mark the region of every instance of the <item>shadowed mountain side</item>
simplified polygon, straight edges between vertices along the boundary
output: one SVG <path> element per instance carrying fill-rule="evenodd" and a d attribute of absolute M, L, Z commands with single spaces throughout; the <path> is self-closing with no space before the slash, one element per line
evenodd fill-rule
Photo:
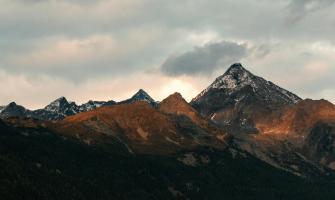
<path fill-rule="evenodd" d="M 123 200 L 130 199 L 146 200 L 155 199 L 190 199 L 195 200 L 206 199 L 210 200 L 223 199 L 241 200 L 246 199 L 278 199 L 295 200 L 334 199 L 333 184 L 325 178 L 315 182 L 303 179 L 272 167 L 245 152 L 233 148 L 217 149 L 201 147 L 168 155 L 120 154 L 109 148 L 115 148 L 111 145 L 105 146 L 97 145 L 93 146 L 81 142 L 76 139 L 56 134 L 46 128 L 41 127 L 36 121 L 29 121 L 29 127 L 12 127 L 0 121 L 0 191 L 1 199 L 27 199 L 42 200 L 46 199 L 59 200 L 76 199 L 81 200 L 96 199 Z M 22 118 L 20 124 L 25 124 Z"/>
<path fill-rule="evenodd" d="M 307 157 L 311 159 L 313 161 L 322 165 L 327 166 L 332 169 L 335 170 L 335 120 L 331 120 L 333 121 L 321 121 L 316 124 L 312 129 L 308 135 L 305 141 L 303 148 Z"/>

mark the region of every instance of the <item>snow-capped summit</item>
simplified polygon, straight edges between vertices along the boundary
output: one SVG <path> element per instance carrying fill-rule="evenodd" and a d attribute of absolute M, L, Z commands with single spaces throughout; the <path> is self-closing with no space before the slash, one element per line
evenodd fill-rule
<path fill-rule="evenodd" d="M 129 99 L 119 102 L 118 104 L 122 104 L 126 103 L 127 104 L 132 103 L 138 101 L 144 101 L 151 105 L 155 107 L 156 105 L 157 107 L 157 102 L 146 92 L 142 89 L 141 89 L 136 93 Z"/>
<path fill-rule="evenodd" d="M 235 63 L 233 64 L 232 64 L 226 72 L 226 73 L 230 73 L 230 74 L 238 72 L 242 72 L 247 71 L 242 65 L 241 63 Z"/>
<path fill-rule="evenodd" d="M 60 97 L 52 102 L 43 109 L 40 109 L 33 111 L 33 117 L 38 119 L 49 120 L 60 120 L 66 117 L 67 116 L 73 115 L 79 113 L 79 108 L 74 102 L 70 102 L 64 97 Z"/>
<path fill-rule="evenodd" d="M 61 120 L 68 116 L 74 115 L 82 112 L 86 112 L 100 107 L 103 106 L 113 105 L 114 101 L 107 101 L 109 102 L 101 101 L 93 101 L 91 100 L 81 105 L 78 105 L 74 102 L 70 102 L 64 97 L 60 97 L 52 102 L 43 109 L 41 109 L 33 111 L 33 117 L 38 119 L 47 120 Z"/>
<path fill-rule="evenodd" d="M 78 105 L 74 102 L 69 102 L 65 97 L 61 97 L 51 102 L 49 105 L 48 105 L 41 109 L 33 110 L 33 111 L 26 109 L 22 106 L 20 106 L 13 102 L 6 106 L 0 107 L 0 118 L 17 117 L 25 117 L 38 119 L 43 120 L 61 120 L 68 116 L 74 115 L 82 112 L 86 112 L 103 106 L 110 106 L 116 104 L 116 102 L 111 100 L 106 102 L 104 101 L 93 101 L 91 100 L 84 104 Z"/>
<path fill-rule="evenodd" d="M 255 76 L 245 69 L 240 63 L 236 63 L 231 66 L 224 74 L 219 77 L 210 85 L 208 89 L 212 88 L 221 89 L 228 89 L 232 90 L 235 89 L 239 89 L 247 85 L 255 86 L 255 82 L 253 80 Z"/>
<path fill-rule="evenodd" d="M 58 112 L 62 110 L 68 106 L 69 104 L 69 103 L 65 97 L 61 97 L 57 99 L 52 102 L 44 108 L 45 110 L 54 112 Z"/>
<path fill-rule="evenodd" d="M 261 115 L 265 115 L 272 110 L 280 108 L 282 106 L 294 104 L 301 100 L 298 96 L 260 77 L 254 75 L 243 67 L 240 63 L 235 63 L 229 67 L 229 69 L 222 75 L 217 78 L 214 82 L 191 101 L 192 106 L 198 110 L 201 114 L 210 118 L 214 121 L 220 124 L 226 124 L 239 123 L 238 127 L 245 126 L 253 127 L 253 123 L 250 116 L 255 116 L 257 112 Z M 240 119 L 243 121 L 235 121 Z"/>
<path fill-rule="evenodd" d="M 100 107 L 105 105 L 107 103 L 104 101 L 93 101 L 91 100 L 86 103 L 79 106 L 79 110 L 80 112 L 84 112 L 92 110 Z"/>
<path fill-rule="evenodd" d="M 220 90 L 228 95 L 238 92 L 247 88 L 251 89 L 253 93 L 257 93 L 259 95 L 263 97 L 267 100 L 283 101 L 287 103 L 295 103 L 301 100 L 298 96 L 274 84 L 273 83 L 262 78 L 254 75 L 243 67 L 240 63 L 236 63 L 231 65 L 229 69 L 222 75 L 217 78 L 210 86 L 203 91 L 194 99 L 191 101 L 194 102 L 200 100 L 202 96 L 206 95 L 208 92 Z"/>

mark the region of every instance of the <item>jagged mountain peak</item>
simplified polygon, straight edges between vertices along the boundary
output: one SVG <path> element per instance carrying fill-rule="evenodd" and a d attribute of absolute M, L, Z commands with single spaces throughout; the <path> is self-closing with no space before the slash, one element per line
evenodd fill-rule
<path fill-rule="evenodd" d="M 25 108 L 23 106 L 19 105 L 15 102 L 12 102 L 7 105 L 8 106 L 3 107 L 3 110 L 7 110 L 18 109 L 25 110 Z"/>
<path fill-rule="evenodd" d="M 13 102 L 9 103 L 6 107 L 10 107 L 19 106 L 15 103 L 17 102 Z"/>
<path fill-rule="evenodd" d="M 44 109 L 45 111 L 54 113 L 52 114 L 54 115 L 61 116 L 63 117 L 71 115 L 76 114 L 81 111 L 79 109 L 79 108 L 74 102 L 70 102 L 64 97 L 60 97 L 52 102 L 47 106 Z"/>
<path fill-rule="evenodd" d="M 249 132 L 257 132 L 253 124 L 255 119 L 260 116 L 265 116 L 269 113 L 284 106 L 295 104 L 301 100 L 298 96 L 264 79 L 253 74 L 247 70 L 241 65 L 241 64 L 237 63 L 230 66 L 230 68 L 222 75 L 215 79 L 215 81 L 195 98 L 191 101 L 191 105 L 200 113 L 204 116 L 208 117 L 216 123 L 224 126 L 237 127 L 242 127 Z"/>
<path fill-rule="evenodd" d="M 231 65 L 226 72 L 227 73 L 231 73 L 242 72 L 247 71 L 243 66 L 241 63 L 235 63 Z"/>
<path fill-rule="evenodd" d="M 64 97 L 61 97 L 53 101 L 48 105 L 45 108 L 45 110 L 52 111 L 58 111 L 63 107 L 69 105 L 69 104 L 68 100 Z"/>
<path fill-rule="evenodd" d="M 133 99 L 149 100 L 150 102 L 154 102 L 154 101 L 147 92 L 142 89 L 139 89 L 138 92 L 133 95 L 132 98 Z"/>
<path fill-rule="evenodd" d="M 247 70 L 239 63 L 234 63 L 236 64 L 231 65 L 229 69 L 222 75 L 217 78 L 216 79 L 208 88 L 209 89 L 213 88 L 216 89 L 221 89 L 236 90 L 241 88 L 247 85 L 249 85 L 253 87 L 257 87 L 255 81 L 256 78 L 257 80 L 257 77 Z"/>
<path fill-rule="evenodd" d="M 78 105 L 74 102 L 69 101 L 64 97 L 62 96 L 53 101 L 49 104 L 43 108 L 31 111 L 26 109 L 22 106 L 18 105 L 14 102 L 11 103 L 6 106 L 0 106 L 0 118 L 17 117 L 25 117 L 38 119 L 45 120 L 61 120 L 65 118 L 65 117 L 92 110 L 102 106 L 107 106 L 114 105 L 117 103 L 111 100 L 106 102 L 104 101 L 95 101 L 91 100 L 81 105 Z"/>
<path fill-rule="evenodd" d="M 246 69 L 239 63 L 234 63 L 236 64 L 231 65 L 225 73 L 217 78 L 215 80 L 212 84 L 203 91 L 195 98 L 191 102 L 195 102 L 199 100 L 204 96 L 212 91 L 220 91 L 225 93 L 229 96 L 237 93 L 243 91 L 243 93 L 247 93 L 246 92 L 245 88 L 249 88 L 249 92 L 256 94 L 263 97 L 268 100 L 275 100 L 274 98 L 279 101 L 284 101 L 288 103 L 295 103 L 301 100 L 301 98 L 294 94 L 276 85 L 269 81 L 268 81 L 261 77 L 256 76 Z"/>
<path fill-rule="evenodd" d="M 129 99 L 119 102 L 118 104 L 124 104 L 124 103 L 128 104 L 133 103 L 137 101 L 144 101 L 151 105 L 155 107 L 157 104 L 155 100 L 146 92 L 142 89 L 139 89 L 138 92 L 137 92 Z"/>
<path fill-rule="evenodd" d="M 66 98 L 63 96 L 60 97 L 54 101 L 60 101 L 60 102 L 64 101 L 68 102 Z"/>
<path fill-rule="evenodd" d="M 11 102 L 6 106 L 2 107 L 1 110 L 0 116 L 1 118 L 14 117 L 24 117 L 30 114 L 30 113 L 31 112 L 22 106 L 15 103 L 17 102 Z"/>
<path fill-rule="evenodd" d="M 106 104 L 108 103 L 104 101 L 97 101 L 89 100 L 88 102 L 83 104 L 79 106 L 79 111 L 82 112 L 89 111 L 105 105 Z"/>
<path fill-rule="evenodd" d="M 145 90 L 144 90 L 140 88 L 137 93 L 146 93 Z"/>
<path fill-rule="evenodd" d="M 69 104 L 68 100 L 64 97 L 62 97 L 64 96 L 60 97 L 50 103 L 48 106 L 52 104 Z"/>

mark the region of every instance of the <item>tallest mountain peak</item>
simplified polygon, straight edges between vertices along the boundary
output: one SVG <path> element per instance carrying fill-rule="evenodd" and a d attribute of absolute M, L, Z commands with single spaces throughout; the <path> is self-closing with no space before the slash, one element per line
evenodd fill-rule
<path fill-rule="evenodd" d="M 245 69 L 242 65 L 241 63 L 236 63 L 232 64 L 229 68 L 228 71 L 233 70 L 237 70 L 235 69 L 240 70 L 245 70 Z"/>
<path fill-rule="evenodd" d="M 241 63 L 235 63 L 231 65 L 225 73 L 224 75 L 235 74 L 241 74 L 246 73 L 250 75 L 252 75 L 248 70 L 243 67 Z"/>
<path fill-rule="evenodd" d="M 199 109 L 201 113 L 209 114 L 218 109 L 224 110 L 227 107 L 244 102 L 248 104 L 264 102 L 264 105 L 286 105 L 293 104 L 301 100 L 298 96 L 264 79 L 253 74 L 247 70 L 239 63 L 232 64 L 225 73 L 217 78 L 208 88 L 203 91 L 195 98 L 191 102 L 193 106 Z"/>
<path fill-rule="evenodd" d="M 247 70 L 239 63 L 234 63 L 236 64 L 231 65 L 225 73 L 217 78 L 216 79 L 209 87 L 208 89 L 212 88 L 221 89 L 235 90 L 243 87 L 249 85 L 253 87 L 255 87 L 255 81 L 257 77 Z"/>

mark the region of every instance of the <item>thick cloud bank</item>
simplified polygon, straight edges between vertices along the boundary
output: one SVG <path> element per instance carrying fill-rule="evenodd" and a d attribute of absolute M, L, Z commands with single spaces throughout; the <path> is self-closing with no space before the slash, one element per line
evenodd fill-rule
<path fill-rule="evenodd" d="M 16 100 L 25 105 L 34 107 L 45 105 L 58 96 L 70 96 L 71 100 L 84 101 L 91 99 L 121 99 L 143 87 L 159 101 L 173 91 L 179 91 L 189 100 L 225 70 L 232 62 L 242 62 L 249 70 L 274 82 L 302 96 L 316 99 L 326 98 L 335 103 L 335 78 L 335 56 L 335 0 L 184 0 L 69 0 L 0 0 L 0 85 L 11 85 L 3 88 L 0 98 L 0 106 Z M 155 78 L 154 84 L 143 80 Z"/>

